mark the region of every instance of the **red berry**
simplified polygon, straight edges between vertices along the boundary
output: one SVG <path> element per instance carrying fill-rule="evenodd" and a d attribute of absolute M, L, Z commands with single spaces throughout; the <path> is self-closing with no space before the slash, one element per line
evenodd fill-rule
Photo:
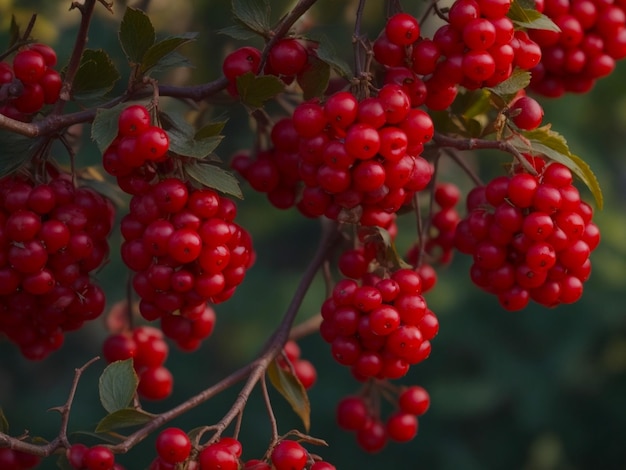
<path fill-rule="evenodd" d="M 273 448 L 271 455 L 271 460 L 276 470 L 303 470 L 307 462 L 308 452 L 298 443 L 291 440 L 282 440 Z"/>
<path fill-rule="evenodd" d="M 174 464 L 182 462 L 188 458 L 191 450 L 191 442 L 188 436 L 183 430 L 173 427 L 165 429 L 158 434 L 156 441 L 156 449 L 160 458 L 166 462 Z"/>

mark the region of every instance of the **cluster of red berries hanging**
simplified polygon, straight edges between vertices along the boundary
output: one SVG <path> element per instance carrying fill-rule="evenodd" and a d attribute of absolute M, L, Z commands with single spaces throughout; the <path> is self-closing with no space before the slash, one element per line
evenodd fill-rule
<path fill-rule="evenodd" d="M 6 62 L 0 62 L 0 109 L 0 113 L 10 118 L 26 122 L 46 104 L 56 103 L 62 86 L 62 81 L 58 72 L 53 68 L 57 62 L 56 52 L 50 47 L 44 44 L 37 43 L 27 45 L 14 56 L 12 65 Z"/>
<path fill-rule="evenodd" d="M 150 326 L 141 326 L 129 331 L 113 334 L 107 337 L 103 344 L 103 357 L 110 363 L 133 358 L 133 366 L 138 376 L 139 380 L 137 392 L 141 397 L 151 400 L 160 400 L 166 398 L 171 394 L 173 387 L 173 377 L 170 371 L 164 365 L 169 352 L 169 347 L 163 337 L 163 331 Z"/>
<path fill-rule="evenodd" d="M 424 145 L 432 138 L 434 131 L 432 120 L 425 111 L 412 107 L 410 98 L 400 85 L 389 84 L 382 87 L 376 96 L 359 101 L 352 93 L 343 91 L 331 95 L 324 103 L 304 102 L 296 108 L 291 119 L 279 121 L 271 133 L 275 149 L 260 153 L 255 162 L 241 163 L 242 157 L 233 164 L 256 190 L 267 193 L 270 200 L 278 207 L 285 208 L 296 203 L 299 210 L 306 216 L 317 217 L 324 215 L 332 219 L 347 217 L 351 222 L 388 227 L 397 211 L 411 201 L 414 193 L 426 187 L 432 175 L 432 167 L 420 154 Z M 305 184 L 297 201 L 299 182 Z"/>
<path fill-rule="evenodd" d="M 510 77 L 514 68 L 529 70 L 539 63 L 542 51 L 537 44 L 529 38 L 527 33 L 521 30 L 515 30 L 513 22 L 506 16 L 510 8 L 511 0 L 456 0 L 451 5 L 448 14 L 448 22 L 438 28 L 432 39 L 420 36 L 420 27 L 417 19 L 406 13 L 399 13 L 389 18 L 384 29 L 375 42 L 373 48 L 376 60 L 388 68 L 386 81 L 403 81 L 414 90 L 412 96 L 433 110 L 446 109 L 456 98 L 458 85 L 471 89 L 497 85 Z"/>
<path fill-rule="evenodd" d="M 48 183 L 38 183 L 31 178 L 20 176 L 8 177 L 0 180 L 0 288 L 0 331 L 20 347 L 22 354 L 29 359 L 42 359 L 62 345 L 65 331 L 77 330 L 86 321 L 95 319 L 103 312 L 105 305 L 104 291 L 90 279 L 90 274 L 98 269 L 108 257 L 109 249 L 107 237 L 113 225 L 113 207 L 109 200 L 87 187 L 75 188 L 70 176 L 49 168 Z"/>
<path fill-rule="evenodd" d="M 580 198 L 579 192 L 572 184 L 572 174 L 568 168 L 556 162 L 548 163 L 537 157 L 532 160 L 538 175 L 521 171 L 511 176 L 497 177 L 485 186 L 475 188 L 467 197 L 468 214 L 457 226 L 455 241 L 458 251 L 474 256 L 470 274 L 473 282 L 486 291 L 497 295 L 502 306 L 508 310 L 521 310 L 531 300 L 548 307 L 575 302 L 581 297 L 584 283 L 590 275 L 591 267 L 589 256 L 599 243 L 600 237 L 599 229 L 592 221 L 592 208 Z"/>
<path fill-rule="evenodd" d="M 80 443 L 72 445 L 66 452 L 66 456 L 70 466 L 76 470 L 124 470 L 123 466 L 115 462 L 115 457 L 112 451 L 107 447 L 100 445 L 89 447 Z"/>
<path fill-rule="evenodd" d="M 213 310 L 206 306 L 207 302 L 220 303 L 230 298 L 254 261 L 251 237 L 245 230 L 234 222 L 237 210 L 235 203 L 210 189 L 199 189 L 176 177 L 157 177 L 156 165 L 167 165 L 169 138 L 164 130 L 151 124 L 149 111 L 143 106 L 133 105 L 123 110 L 118 119 L 118 136 L 103 154 L 103 167 L 117 178 L 121 188 L 132 195 L 129 212 L 121 220 L 121 231 L 124 240 L 121 247 L 122 260 L 135 274 L 132 281 L 134 289 L 140 298 L 139 312 L 148 321 L 160 320 L 162 331 L 184 350 L 193 351 L 212 332 L 215 319 Z"/>
<path fill-rule="evenodd" d="M 382 450 L 390 439 L 396 442 L 408 442 L 416 436 L 418 431 L 418 417 L 424 414 L 430 406 L 430 396 L 422 386 L 409 386 L 401 389 L 395 397 L 395 410 L 383 421 L 380 416 L 380 408 L 375 401 L 379 397 L 371 396 L 347 396 L 338 403 L 336 410 L 337 423 L 339 428 L 356 433 L 357 444 L 366 451 L 373 453 Z"/>
<path fill-rule="evenodd" d="M 542 48 L 542 61 L 532 71 L 532 80 L 530 86 L 532 90 L 549 97 L 558 97 L 567 92 L 585 93 L 591 89 L 596 80 L 610 74 L 615 69 L 615 61 L 626 57 L 626 10 L 623 2 L 607 2 L 592 0 L 580 0 L 569 2 L 557 0 L 543 0 L 534 3 L 537 9 L 551 19 L 559 27 L 560 31 L 544 30 L 529 30 L 529 36 Z"/>

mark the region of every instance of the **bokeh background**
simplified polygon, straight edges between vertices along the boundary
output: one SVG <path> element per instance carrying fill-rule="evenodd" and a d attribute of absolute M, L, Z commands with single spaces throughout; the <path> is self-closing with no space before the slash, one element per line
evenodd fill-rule
<path fill-rule="evenodd" d="M 469 260 L 459 255 L 439 273 L 439 284 L 426 299 L 440 319 L 440 329 L 430 359 L 412 369 L 403 382 L 421 384 L 430 391 L 433 405 L 421 421 L 417 439 L 405 445 L 390 444 L 377 455 L 366 455 L 358 447 L 353 436 L 338 429 L 334 420 L 334 404 L 343 396 L 357 391 L 359 386 L 346 369 L 332 361 L 328 346 L 317 334 L 300 341 L 304 356 L 318 368 L 319 380 L 310 392 L 312 407 L 312 434 L 326 440 L 331 446 L 314 450 L 340 469 L 378 469 L 473 470 L 494 469 L 547 470 L 626 469 L 626 129 L 626 63 L 620 63 L 613 75 L 602 80 L 586 95 L 543 101 L 546 121 L 567 138 L 572 151 L 588 161 L 603 187 L 606 208 L 594 216 L 604 238 L 592 257 L 593 273 L 578 304 L 548 310 L 531 305 L 522 312 L 504 312 L 493 298 L 471 286 L 468 276 Z M 304 219 L 294 211 L 282 212 L 272 209 L 265 199 L 244 187 L 246 199 L 239 203 L 238 222 L 252 233 L 259 259 L 233 298 L 217 308 L 218 322 L 213 336 L 194 355 L 182 354 L 173 345 L 167 365 L 175 376 L 174 394 L 162 403 L 145 403 L 150 412 L 164 411 L 207 387 L 254 357 L 285 311 L 302 272 L 315 249 L 320 230 L 317 222 Z M 74 370 L 99 353 L 106 331 L 98 319 L 79 331 L 67 335 L 64 347 L 42 362 L 27 362 L 10 343 L 0 340 L 0 403 L 15 436 L 25 432 L 48 439 L 56 436 L 60 417 L 47 409 L 65 403 Z M 216 32 L 231 22 L 229 0 L 157 0 L 130 4 L 146 6 L 160 36 L 187 31 L 200 31 L 197 42 L 183 49 L 196 67 L 178 70 L 160 80 L 169 83 L 201 83 L 218 76 L 225 53 L 242 44 Z M 0 0 L 0 44 L 6 44 L 11 13 L 24 25 L 33 12 L 39 13 L 34 35 L 57 48 L 61 64 L 67 63 L 77 25 L 78 11 L 68 12 L 70 1 Z M 330 37 L 339 53 L 349 62 L 355 1 L 322 0 L 305 21 Z M 73 441 L 96 442 L 78 431 L 91 431 L 105 413 L 98 400 L 97 379 L 105 365 L 101 360 L 85 372 L 78 389 L 70 424 Z M 115 33 L 126 3 L 115 1 L 115 16 L 99 8 L 89 38 L 89 47 L 106 49 L 114 58 L 123 76 L 115 91 L 121 91 L 129 74 Z M 255 392 L 244 414 L 241 436 L 246 459 L 262 456 L 271 432 L 259 393 Z M 218 153 L 226 160 L 232 153 L 253 144 L 244 107 L 214 107 L 213 116 L 230 118 Z M 235 387 L 172 423 L 186 429 L 217 422 L 233 401 L 239 388 Z M 115 251 L 120 236 L 114 235 L 111 262 L 99 273 L 111 304 L 124 297 L 123 268 Z M 155 454 L 152 437 L 127 454 L 116 458 L 130 470 L 146 468 Z M 383 25 L 383 1 L 369 0 L 363 27 L 373 38 Z M 317 313 L 324 296 L 323 283 L 317 279 L 306 298 L 298 321 Z M 281 434 L 300 424 L 277 392 L 272 394 Z M 495 153 L 470 156 L 485 176 L 497 173 L 507 158 Z M 78 159 L 83 164 L 97 164 L 100 157 L 85 128 Z M 412 222 L 400 220 L 399 249 L 405 251 L 415 236 Z M 469 180 L 452 167 L 448 176 L 467 191 Z M 278 18 L 289 2 L 272 0 L 274 18 Z M 408 11 L 418 14 L 424 3 L 404 1 Z M 55 468 L 54 458 L 50 458 L 40 468 Z M 164 107 L 181 107 L 164 99 Z M 580 188 L 589 201 L 588 190 Z"/>

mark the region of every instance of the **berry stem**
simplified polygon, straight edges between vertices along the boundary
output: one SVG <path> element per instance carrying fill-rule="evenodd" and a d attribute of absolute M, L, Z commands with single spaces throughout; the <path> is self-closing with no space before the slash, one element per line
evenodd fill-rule
<path fill-rule="evenodd" d="M 265 375 L 261 378 L 261 388 L 265 405 L 268 415 L 270 421 L 271 429 L 271 442 L 270 446 L 271 448 L 278 439 L 278 427 L 276 418 L 273 409 L 270 398 Z"/>

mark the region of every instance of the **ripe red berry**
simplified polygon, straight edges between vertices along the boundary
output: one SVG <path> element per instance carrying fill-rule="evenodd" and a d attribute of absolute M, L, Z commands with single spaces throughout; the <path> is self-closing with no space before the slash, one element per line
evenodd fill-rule
<path fill-rule="evenodd" d="M 101 445 L 97 445 L 86 450 L 83 459 L 83 465 L 86 470 L 112 470 L 114 465 L 114 456 L 110 449 Z"/>
<path fill-rule="evenodd" d="M 149 129 L 151 122 L 150 115 L 146 107 L 141 105 L 131 105 L 123 110 L 120 114 L 118 120 L 118 135 L 123 136 L 137 136 Z"/>
<path fill-rule="evenodd" d="M 303 470 L 307 462 L 308 453 L 298 442 L 290 440 L 282 440 L 273 448 L 271 455 L 271 460 L 276 470 Z"/>
<path fill-rule="evenodd" d="M 401 46 L 405 46 L 413 43 L 420 37 L 420 29 L 418 21 L 412 16 L 406 13 L 397 13 L 388 19 L 385 28 L 385 33 L 388 39 L 394 44 Z"/>
<path fill-rule="evenodd" d="M 40 81 L 44 74 L 46 69 L 46 64 L 43 56 L 35 50 L 22 50 L 16 54 L 13 60 L 13 69 L 16 77 L 25 84 L 34 84 Z"/>
<path fill-rule="evenodd" d="M 307 53 L 306 49 L 297 39 L 285 38 L 277 42 L 271 49 L 268 56 L 268 60 L 272 71 L 278 75 L 292 76 L 301 72 L 304 68 L 307 62 Z"/>
<path fill-rule="evenodd" d="M 188 458 L 191 450 L 191 442 L 188 436 L 183 430 L 173 427 L 165 429 L 158 434 L 156 441 L 156 449 L 160 458 L 166 462 L 173 464 L 182 462 Z"/>
<path fill-rule="evenodd" d="M 524 130 L 532 130 L 537 128 L 542 122 L 544 113 L 541 105 L 537 101 L 532 98 L 527 96 L 524 96 L 514 101 L 510 108 L 511 118 L 517 127 Z"/>

